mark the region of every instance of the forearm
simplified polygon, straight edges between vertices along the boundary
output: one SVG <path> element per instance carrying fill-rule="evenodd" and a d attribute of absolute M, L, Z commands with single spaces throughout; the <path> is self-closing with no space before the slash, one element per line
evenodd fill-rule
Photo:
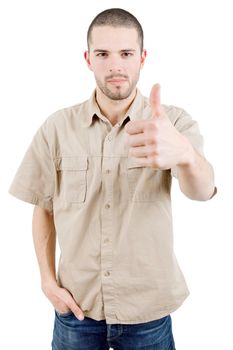
<path fill-rule="evenodd" d="M 177 165 L 177 172 L 179 184 L 181 190 L 185 195 L 191 199 L 196 200 L 203 201 L 207 200 L 211 198 L 215 192 L 214 177 L 214 172 L 212 167 L 210 163 L 196 151 L 192 147 L 189 155 L 187 164 Z"/>
<path fill-rule="evenodd" d="M 54 225 L 53 216 L 45 210 L 35 205 L 33 216 L 32 227 L 33 236 L 33 240 L 41 277 L 41 285 L 43 290 L 46 285 L 56 283 L 56 272 L 55 261 L 56 239 L 56 234 Z"/>

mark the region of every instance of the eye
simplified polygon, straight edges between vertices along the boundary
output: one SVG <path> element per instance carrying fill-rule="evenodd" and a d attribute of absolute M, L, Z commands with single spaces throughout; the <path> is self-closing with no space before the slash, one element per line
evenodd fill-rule
<path fill-rule="evenodd" d="M 101 52 L 96 55 L 98 57 L 104 57 L 102 58 L 107 57 L 107 53 L 105 52 Z"/>
<path fill-rule="evenodd" d="M 122 57 L 126 57 L 125 58 L 133 56 L 133 53 L 129 52 L 123 52 L 122 55 Z"/>

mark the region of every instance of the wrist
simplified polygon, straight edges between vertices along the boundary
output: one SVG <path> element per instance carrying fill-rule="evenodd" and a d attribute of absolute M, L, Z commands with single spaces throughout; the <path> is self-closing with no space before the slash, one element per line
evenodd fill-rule
<path fill-rule="evenodd" d="M 179 163 L 178 162 L 177 166 L 181 166 L 190 167 L 194 165 L 195 163 L 195 155 L 196 155 L 195 151 L 193 147 L 189 141 L 186 137 L 183 137 L 182 153 L 181 156 Z"/>
<path fill-rule="evenodd" d="M 58 286 L 57 281 L 55 278 L 51 278 L 51 279 L 42 280 L 41 283 L 41 288 L 44 293 L 44 294 L 48 295 L 53 288 Z"/>

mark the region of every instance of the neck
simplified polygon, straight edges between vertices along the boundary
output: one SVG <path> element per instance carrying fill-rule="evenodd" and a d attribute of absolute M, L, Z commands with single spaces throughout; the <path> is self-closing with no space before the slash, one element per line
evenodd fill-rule
<path fill-rule="evenodd" d="M 125 99 L 121 100 L 112 100 L 102 93 L 102 92 L 97 86 L 96 91 L 96 101 L 99 107 L 102 114 L 107 118 L 108 118 L 112 125 L 114 125 L 122 119 L 129 108 L 129 107 L 133 101 L 136 95 L 136 88 L 134 89 L 130 95 L 130 96 Z"/>

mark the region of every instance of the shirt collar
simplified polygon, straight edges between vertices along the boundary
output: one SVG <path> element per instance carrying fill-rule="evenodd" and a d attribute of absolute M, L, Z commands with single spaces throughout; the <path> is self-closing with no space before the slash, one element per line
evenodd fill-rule
<path fill-rule="evenodd" d="M 96 92 L 96 90 L 94 90 L 89 100 L 86 101 L 83 106 L 84 110 L 83 111 L 82 127 L 89 127 L 92 123 L 94 115 L 100 118 L 103 117 L 100 110 L 95 98 Z M 124 117 L 123 120 L 127 117 L 129 117 L 131 121 L 132 120 L 142 119 L 145 102 L 145 99 L 140 92 L 138 88 L 137 88 L 135 97 Z"/>

